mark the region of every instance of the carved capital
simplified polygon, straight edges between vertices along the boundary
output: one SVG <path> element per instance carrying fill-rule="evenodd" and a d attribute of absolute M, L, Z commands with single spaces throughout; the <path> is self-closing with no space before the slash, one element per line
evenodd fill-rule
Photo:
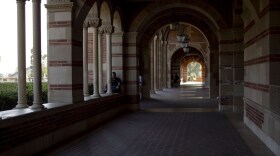
<path fill-rule="evenodd" d="M 93 19 L 89 19 L 88 22 L 89 26 L 92 27 L 96 28 L 99 27 L 101 23 L 101 19 L 97 18 L 91 18 Z"/>
<path fill-rule="evenodd" d="M 83 24 L 83 28 L 88 28 L 89 26 L 89 24 L 87 20 L 85 20 Z"/>
<path fill-rule="evenodd" d="M 118 27 L 114 26 L 114 33 L 117 34 L 122 34 L 123 32 L 121 27 Z"/>
<path fill-rule="evenodd" d="M 102 32 L 104 32 L 106 34 L 112 34 L 114 30 L 114 27 L 111 25 L 102 25 L 101 28 Z"/>

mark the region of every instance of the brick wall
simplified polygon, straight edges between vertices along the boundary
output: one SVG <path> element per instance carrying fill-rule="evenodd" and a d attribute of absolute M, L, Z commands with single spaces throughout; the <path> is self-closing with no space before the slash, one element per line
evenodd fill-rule
<path fill-rule="evenodd" d="M 247 117 L 260 128 L 262 128 L 262 126 L 264 122 L 264 113 L 263 113 L 255 108 L 246 103 L 245 105 L 245 109 L 246 117 Z"/>
<path fill-rule="evenodd" d="M 86 102 L 77 104 L 73 104 L 41 111 L 6 119 L 1 121 L 0 130 L 0 155 L 2 155 L 5 151 L 12 150 L 16 147 L 22 144 L 43 136 L 52 132 L 72 125 L 78 122 L 100 114 L 107 111 L 112 110 L 125 105 L 124 102 L 124 95 L 113 95 L 115 96 L 101 98 Z"/>

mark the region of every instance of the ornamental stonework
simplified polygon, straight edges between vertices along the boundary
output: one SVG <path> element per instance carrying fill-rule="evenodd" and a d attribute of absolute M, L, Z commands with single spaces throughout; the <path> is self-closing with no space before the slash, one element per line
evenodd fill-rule
<path fill-rule="evenodd" d="M 102 25 L 101 28 L 102 32 L 104 32 L 106 34 L 112 34 L 114 31 L 114 27 L 111 25 Z"/>
<path fill-rule="evenodd" d="M 101 23 L 101 19 L 97 18 L 91 18 L 93 19 L 88 19 L 88 24 L 90 27 L 94 27 L 95 28 L 99 27 Z"/>

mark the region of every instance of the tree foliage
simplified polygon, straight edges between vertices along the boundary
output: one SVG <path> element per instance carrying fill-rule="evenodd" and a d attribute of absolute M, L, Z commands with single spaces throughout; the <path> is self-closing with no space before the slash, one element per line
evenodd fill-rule
<path fill-rule="evenodd" d="M 18 95 L 17 90 L 18 90 L 17 83 L 0 83 L 0 111 L 7 110 L 14 108 L 17 104 Z M 32 105 L 33 99 L 33 83 L 27 83 L 26 87 L 27 101 L 28 105 Z M 42 86 L 42 99 L 43 103 L 47 103 L 47 98 L 48 100 L 47 93 L 47 83 L 43 83 Z"/>

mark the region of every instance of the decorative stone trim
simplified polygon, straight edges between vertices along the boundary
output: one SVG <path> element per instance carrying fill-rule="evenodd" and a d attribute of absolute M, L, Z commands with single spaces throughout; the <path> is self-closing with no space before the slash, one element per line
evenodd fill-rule
<path fill-rule="evenodd" d="M 48 28 L 52 28 L 65 27 L 71 27 L 72 23 L 72 21 L 58 21 L 56 22 L 49 22 L 48 24 Z"/>
<path fill-rule="evenodd" d="M 102 22 L 101 31 L 105 33 L 106 34 L 112 34 L 114 31 L 114 26 L 110 25 L 112 24 L 107 22 Z"/>
<path fill-rule="evenodd" d="M 78 90 L 83 89 L 83 84 L 51 84 L 49 85 L 50 89 L 51 90 Z"/>
<path fill-rule="evenodd" d="M 244 86 L 248 88 L 249 88 L 262 91 L 267 92 L 269 92 L 269 85 L 261 84 L 254 83 L 248 82 L 244 82 Z"/>
<path fill-rule="evenodd" d="M 269 35 L 273 35 L 278 34 L 276 35 L 280 34 L 280 27 L 271 27 L 267 29 L 266 29 L 255 36 L 251 38 L 253 39 L 248 40 L 245 44 L 245 48 L 246 48 L 255 43 L 261 39 Z"/>
<path fill-rule="evenodd" d="M 49 66 L 51 67 L 55 67 L 70 66 L 80 67 L 84 64 L 83 63 L 82 61 L 74 61 L 70 62 L 66 61 L 49 61 Z"/>
<path fill-rule="evenodd" d="M 248 25 L 244 27 L 244 34 L 250 30 L 255 24 L 255 21 L 253 19 Z"/>
<path fill-rule="evenodd" d="M 45 4 L 46 10 L 47 8 L 49 12 L 57 12 L 68 11 L 72 11 L 74 4 L 75 3 L 68 1 L 70 0 L 60 0 L 59 2 L 52 0 L 47 2 L 49 3 L 47 4 Z"/>
<path fill-rule="evenodd" d="M 247 117 L 260 128 L 262 129 L 262 126 L 264 122 L 264 113 L 263 113 L 257 109 L 246 103 L 245 104 L 245 111 L 246 115 L 245 113 L 246 117 Z"/>
<path fill-rule="evenodd" d="M 101 23 L 102 20 L 98 18 L 90 18 L 92 19 L 88 19 L 88 23 L 89 27 L 94 27 L 95 28 L 100 27 Z"/>
<path fill-rule="evenodd" d="M 82 47 L 82 42 L 73 40 L 61 39 L 57 39 L 55 40 L 49 40 L 49 45 L 55 46 L 58 45 L 72 45 L 80 47 Z"/>
<path fill-rule="evenodd" d="M 273 55 L 269 55 L 263 56 L 250 60 L 244 62 L 244 66 L 248 66 L 258 64 L 269 62 L 280 62 L 280 54 L 271 54 Z"/>
<path fill-rule="evenodd" d="M 15 1 L 25 3 L 26 1 L 30 1 L 28 0 L 17 0 Z"/>

